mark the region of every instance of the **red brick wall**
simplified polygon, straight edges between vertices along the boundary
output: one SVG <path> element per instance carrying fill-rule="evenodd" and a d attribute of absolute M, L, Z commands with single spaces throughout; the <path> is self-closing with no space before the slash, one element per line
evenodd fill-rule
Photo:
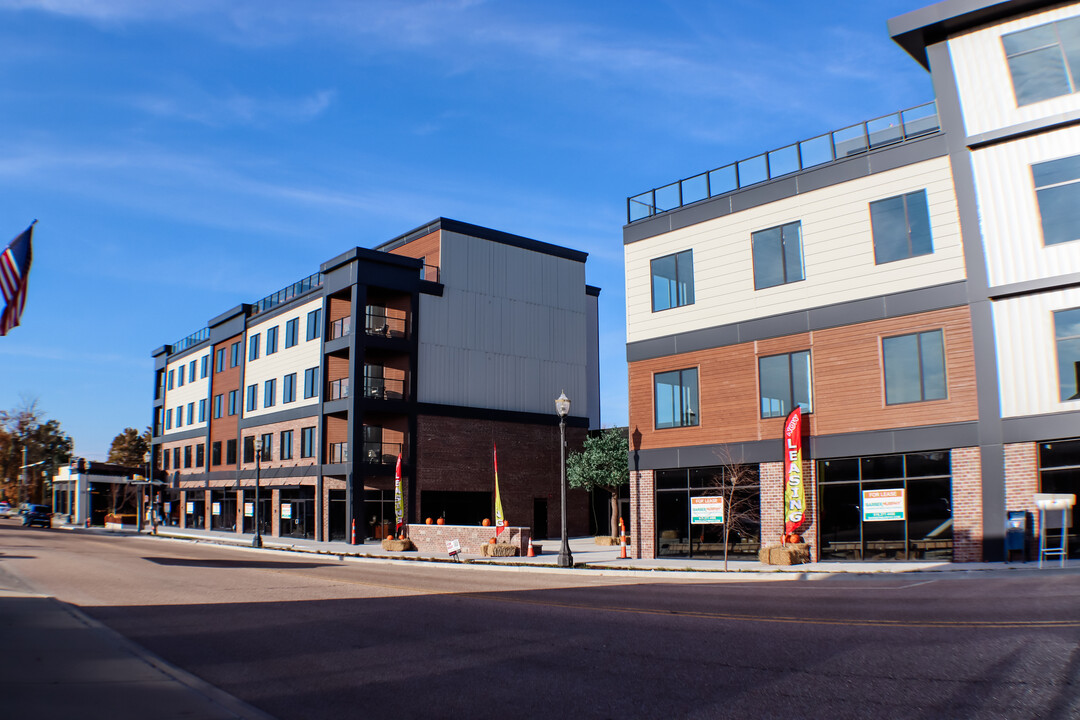
<path fill-rule="evenodd" d="M 495 527 L 447 525 L 409 524 L 407 528 L 407 535 L 420 552 L 446 554 L 447 541 L 458 539 L 463 554 L 482 555 L 484 545 L 489 544 L 490 538 L 495 537 Z M 497 542 L 514 545 L 518 548 L 520 556 L 526 556 L 530 537 L 530 527 L 506 527 Z"/>
<path fill-rule="evenodd" d="M 655 471 L 630 471 L 630 521 L 631 529 L 630 556 L 634 558 L 655 559 L 657 551 L 655 525 Z"/>
<path fill-rule="evenodd" d="M 1006 507 L 1006 511 L 1021 510 L 1030 512 L 1032 526 L 1029 530 L 1029 540 L 1026 557 L 1035 558 L 1038 552 L 1039 522 L 1039 513 L 1032 496 L 1039 492 L 1038 455 L 1038 443 L 1004 444 Z"/>
<path fill-rule="evenodd" d="M 784 501 L 784 479 L 783 462 L 760 463 L 759 468 L 761 515 L 761 542 L 762 546 L 781 542 L 783 533 Z M 811 559 L 816 562 L 819 558 L 818 525 L 816 517 L 816 495 L 817 483 L 815 462 L 803 460 L 803 479 L 805 494 L 804 522 L 796 532 L 803 537 L 803 541 L 810 544 Z"/>
<path fill-rule="evenodd" d="M 951 451 L 953 533 L 954 541 L 953 562 L 978 562 L 982 560 L 982 501 L 981 456 L 979 447 L 956 448 Z"/>
<path fill-rule="evenodd" d="M 561 521 L 559 430 L 557 425 L 538 425 L 477 419 L 464 419 L 421 415 L 417 422 L 417 456 L 416 463 L 417 499 L 424 490 L 494 492 L 493 443 L 498 447 L 500 493 L 505 514 L 512 525 L 532 525 L 535 498 L 547 498 L 548 530 L 553 538 L 560 533 Z M 582 491 L 567 490 L 567 517 L 568 533 L 573 536 L 586 535 L 589 530 L 588 494 Z M 567 452 L 579 449 L 586 435 L 585 429 L 566 427 Z"/>

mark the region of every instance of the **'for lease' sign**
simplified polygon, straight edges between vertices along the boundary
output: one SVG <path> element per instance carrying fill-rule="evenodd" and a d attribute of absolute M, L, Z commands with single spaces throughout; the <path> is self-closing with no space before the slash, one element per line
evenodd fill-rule
<path fill-rule="evenodd" d="M 713 496 L 703 496 L 699 497 L 691 497 L 691 524 L 722 524 L 724 521 L 724 510 L 723 497 Z"/>
<path fill-rule="evenodd" d="M 905 520 L 905 489 L 863 490 L 863 521 L 867 522 Z"/>

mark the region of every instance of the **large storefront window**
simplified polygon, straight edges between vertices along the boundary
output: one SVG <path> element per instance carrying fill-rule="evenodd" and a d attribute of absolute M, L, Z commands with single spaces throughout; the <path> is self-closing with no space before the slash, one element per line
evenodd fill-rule
<path fill-rule="evenodd" d="M 1040 492 L 1072 494 L 1080 496 L 1080 439 L 1039 444 L 1039 470 Z M 1075 510 L 1067 515 L 1068 539 L 1068 555 L 1071 559 L 1080 557 L 1080 534 Z M 1060 541 L 1061 529 L 1047 527 L 1048 547 L 1056 547 Z"/>
<path fill-rule="evenodd" d="M 821 558 L 826 559 L 931 559 L 952 560 L 953 530 L 951 503 L 951 456 L 949 452 L 934 452 L 823 460 L 818 464 Z"/>
<path fill-rule="evenodd" d="M 728 525 L 727 550 L 728 556 L 756 556 L 760 545 L 760 497 L 757 465 L 728 466 L 656 471 L 656 523 L 658 556 L 675 556 L 724 558 L 724 524 L 691 524 L 691 498 L 705 496 L 723 496 L 727 501 L 725 519 Z"/>

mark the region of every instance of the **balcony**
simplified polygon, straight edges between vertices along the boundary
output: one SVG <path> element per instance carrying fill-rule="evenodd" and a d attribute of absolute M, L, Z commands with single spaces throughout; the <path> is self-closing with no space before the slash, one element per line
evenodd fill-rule
<path fill-rule="evenodd" d="M 337 400 L 349 397 L 349 388 L 350 382 L 349 378 L 344 378 L 329 382 L 327 400 Z"/>
<path fill-rule="evenodd" d="M 347 336 L 351 333 L 351 317 L 344 317 L 334 321 L 330 324 L 329 333 L 327 340 L 332 340 Z"/>
<path fill-rule="evenodd" d="M 321 273 L 315 273 L 275 293 L 264 298 L 253 305 L 252 314 L 253 316 L 287 302 L 320 286 L 323 279 Z"/>
<path fill-rule="evenodd" d="M 361 456 L 364 463 L 371 465 L 395 465 L 399 454 L 403 453 L 403 443 L 397 443 L 374 441 L 364 441 L 362 448 L 362 452 Z"/>
<path fill-rule="evenodd" d="M 363 397 L 368 399 L 379 400 L 401 400 L 406 399 L 407 391 L 406 381 L 402 379 L 372 378 L 365 378 L 364 383 Z"/>
<path fill-rule="evenodd" d="M 682 207 L 701 200 L 722 195 L 769 180 L 827 164 L 883 147 L 900 143 L 939 132 L 940 125 L 935 103 L 931 102 L 774 150 L 650 190 L 627 199 L 627 222 L 631 223 Z"/>
<path fill-rule="evenodd" d="M 392 338 L 404 338 L 408 336 L 408 315 L 403 311 L 387 309 L 378 311 L 366 313 L 365 326 L 365 331 L 368 336 Z"/>
<path fill-rule="evenodd" d="M 328 463 L 333 464 L 348 463 L 348 443 L 343 442 L 341 443 L 333 443 L 329 445 L 329 454 Z"/>

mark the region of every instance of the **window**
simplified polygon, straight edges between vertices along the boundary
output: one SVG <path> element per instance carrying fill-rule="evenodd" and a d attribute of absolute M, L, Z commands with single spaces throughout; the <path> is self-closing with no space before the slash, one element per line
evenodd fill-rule
<path fill-rule="evenodd" d="M 162 454 L 162 470 L 168 470 L 170 466 L 170 452 L 166 449 Z"/>
<path fill-rule="evenodd" d="M 249 354 L 248 361 L 253 361 L 259 359 L 259 346 L 260 334 L 254 334 L 249 337 Z"/>
<path fill-rule="evenodd" d="M 196 378 L 196 360 L 190 360 L 188 368 L 188 373 L 189 375 L 188 380 L 190 382 L 195 382 Z"/>
<path fill-rule="evenodd" d="M 274 407 L 276 400 L 276 379 L 269 379 L 264 382 L 264 407 Z"/>
<path fill-rule="evenodd" d="M 204 398 L 199 400 L 198 420 L 201 424 L 201 422 L 205 422 L 206 418 L 206 399 Z"/>
<path fill-rule="evenodd" d="M 308 313 L 307 318 L 307 330 L 306 339 L 309 341 L 321 337 L 321 309 L 317 309 Z"/>
<path fill-rule="evenodd" d="M 266 461 L 272 460 L 272 433 L 267 433 L 262 435 L 262 447 L 261 460 Z"/>
<path fill-rule="evenodd" d="M 294 318 L 286 322 L 285 327 L 285 347 L 290 348 L 296 345 L 298 341 L 298 324 L 299 318 Z"/>
<path fill-rule="evenodd" d="M 301 458 L 312 458 L 315 454 L 315 433 L 316 427 L 301 428 Z"/>
<path fill-rule="evenodd" d="M 282 400 L 283 404 L 294 402 L 296 398 L 296 390 L 295 386 L 296 382 L 296 373 L 287 374 L 283 379 L 283 395 Z"/>
<path fill-rule="evenodd" d="M 183 387 L 185 383 L 185 369 L 183 365 L 178 368 L 177 377 L 177 387 Z"/>
<path fill-rule="evenodd" d="M 1002 40 L 1013 83 L 1017 104 L 1021 106 L 1076 92 L 1077 75 L 1080 71 L 1080 18 L 1071 18 L 1003 35 Z"/>
<path fill-rule="evenodd" d="M 942 399 L 946 398 L 946 374 L 942 330 L 937 330 L 882 339 L 884 365 L 886 404 L 897 404 Z"/>
<path fill-rule="evenodd" d="M 201 358 L 200 363 L 200 379 L 203 379 L 207 378 L 209 371 L 209 363 L 210 355 L 208 354 Z"/>
<path fill-rule="evenodd" d="M 181 468 L 181 464 L 180 455 L 181 451 L 180 447 L 174 447 L 173 450 L 173 465 L 174 469 L 178 470 Z"/>
<path fill-rule="evenodd" d="M 931 254 L 933 250 L 926 194 L 924 190 L 869 203 L 876 265 L 923 255 Z"/>
<path fill-rule="evenodd" d="M 187 424 L 190 425 L 194 423 L 194 402 L 190 402 L 187 406 Z"/>
<path fill-rule="evenodd" d="M 803 280 L 804 274 L 801 241 L 801 221 L 752 233 L 752 249 L 755 285 L 755 289 L 762 289 Z"/>
<path fill-rule="evenodd" d="M 287 430 L 280 433 L 280 448 L 279 453 L 280 455 L 279 460 L 290 460 L 293 456 L 293 430 Z"/>
<path fill-rule="evenodd" d="M 228 396 L 228 415 L 232 416 L 237 414 L 238 410 L 237 403 L 238 405 L 238 390 L 230 390 Z"/>
<path fill-rule="evenodd" d="M 220 466 L 222 458 L 221 455 L 222 445 L 221 441 L 216 441 L 212 443 L 211 450 L 211 462 L 212 466 Z"/>
<path fill-rule="evenodd" d="M 1057 353 L 1058 369 L 1059 397 L 1062 402 L 1080 399 L 1080 308 L 1053 312 Z"/>
<path fill-rule="evenodd" d="M 655 425 L 657 429 L 677 427 L 694 426 L 699 425 L 698 406 L 698 372 L 696 368 L 655 374 L 654 378 L 655 384 Z"/>
<path fill-rule="evenodd" d="M 223 402 L 223 394 L 214 396 L 213 401 L 212 418 L 217 419 L 222 418 Z"/>
<path fill-rule="evenodd" d="M 175 370 L 168 370 L 168 376 L 167 389 L 170 390 L 174 389 L 174 382 Z"/>
<path fill-rule="evenodd" d="M 175 408 L 175 425 L 177 429 L 183 427 L 183 407 L 182 405 Z"/>
<path fill-rule="evenodd" d="M 219 373 L 224 371 L 225 367 L 225 348 L 221 348 L 216 351 L 215 362 L 215 372 Z"/>
<path fill-rule="evenodd" d="M 247 394 L 246 411 L 253 411 L 257 409 L 257 385 L 253 384 L 247 387 Z"/>
<path fill-rule="evenodd" d="M 319 378 L 319 368 L 316 367 L 305 370 L 304 391 L 304 399 L 316 397 L 318 392 Z"/>
<path fill-rule="evenodd" d="M 237 439 L 231 439 L 226 441 L 226 465 L 235 465 L 237 460 Z"/>
<path fill-rule="evenodd" d="M 241 357 L 241 344 L 238 340 L 230 346 L 230 367 L 235 367 L 239 366 Z"/>
<path fill-rule="evenodd" d="M 811 413 L 811 367 L 809 350 L 793 353 L 759 358 L 760 410 L 762 418 L 784 417 L 798 404 L 804 412 Z"/>
<path fill-rule="evenodd" d="M 694 304 L 694 284 L 692 250 L 687 250 L 682 252 L 651 260 L 652 292 L 652 308 L 654 312 L 671 308 Z"/>
<path fill-rule="evenodd" d="M 243 463 L 251 463 L 255 461 L 255 447 L 254 443 L 255 439 L 254 436 L 244 437 L 243 456 Z"/>
<path fill-rule="evenodd" d="M 1032 172 L 1041 221 L 1044 245 L 1053 245 L 1080 239 L 1080 156 L 1073 156 L 1032 165 Z"/>
<path fill-rule="evenodd" d="M 172 408 L 165 410 L 165 429 L 169 431 L 172 427 Z"/>
<path fill-rule="evenodd" d="M 202 468 L 205 466 L 205 445 L 201 443 L 195 446 L 195 467 Z"/>
<path fill-rule="evenodd" d="M 266 332 L 266 355 L 270 355 L 276 353 L 277 349 L 278 333 L 278 326 L 270 327 Z"/>

